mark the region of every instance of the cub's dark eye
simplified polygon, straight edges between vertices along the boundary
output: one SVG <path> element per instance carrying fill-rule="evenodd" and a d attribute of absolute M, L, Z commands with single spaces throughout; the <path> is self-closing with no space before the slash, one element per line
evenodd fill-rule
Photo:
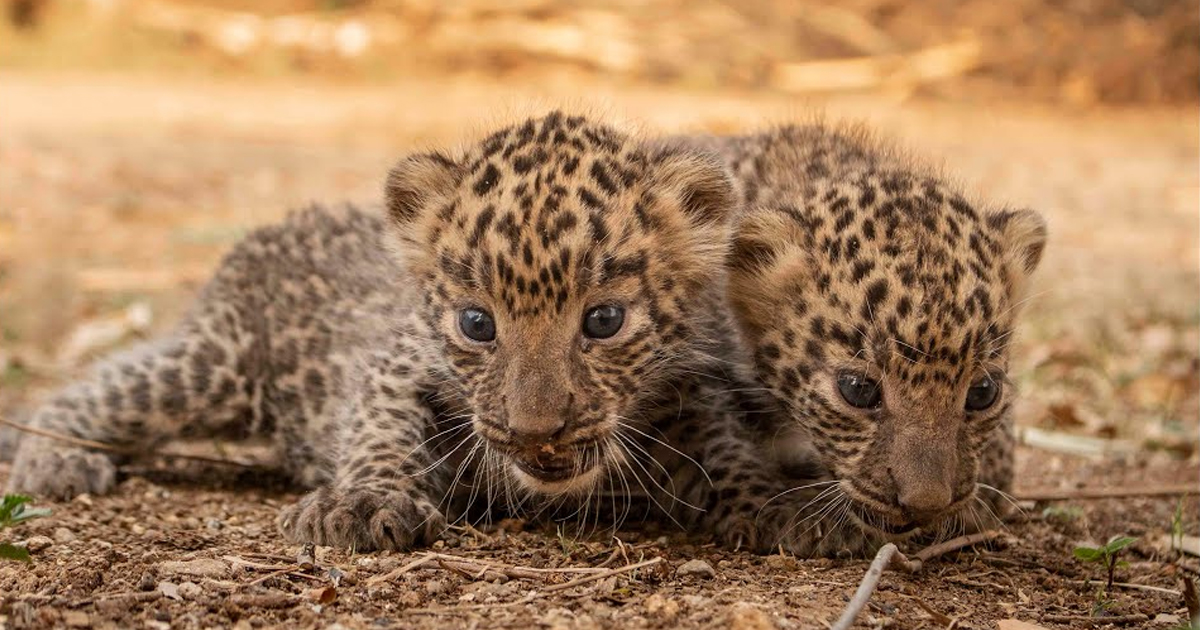
<path fill-rule="evenodd" d="M 848 404 L 858 408 L 867 409 L 873 409 L 880 406 L 882 398 L 882 392 L 878 382 L 856 373 L 843 373 L 836 378 L 839 391 Z"/>
<path fill-rule="evenodd" d="M 624 321 L 624 309 L 618 306 L 610 305 L 602 305 L 589 310 L 585 315 L 582 327 L 583 333 L 588 337 L 594 339 L 604 339 L 612 337 L 620 331 Z"/>
<path fill-rule="evenodd" d="M 468 308 L 460 311 L 458 321 L 461 332 L 469 339 L 479 342 L 492 342 L 496 336 L 495 323 L 491 315 L 480 309 Z"/>
<path fill-rule="evenodd" d="M 990 377 L 985 376 L 970 387 L 967 393 L 965 404 L 965 409 L 969 411 L 981 411 L 987 409 L 993 405 L 999 397 L 1000 389 L 1000 384 Z"/>

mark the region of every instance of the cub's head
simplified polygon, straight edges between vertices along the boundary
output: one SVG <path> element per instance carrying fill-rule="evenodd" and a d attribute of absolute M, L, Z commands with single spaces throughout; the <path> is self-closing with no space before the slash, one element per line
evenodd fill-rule
<path fill-rule="evenodd" d="M 616 453 L 615 436 L 621 423 L 637 421 L 649 399 L 667 388 L 681 366 L 695 361 L 724 289 L 725 261 L 729 243 L 728 215 L 735 202 L 731 184 L 718 163 L 697 154 L 651 146 L 591 120 L 555 113 L 498 131 L 460 154 L 426 153 L 406 157 L 392 171 L 386 184 L 387 210 L 399 236 L 399 254 L 422 288 L 425 314 L 443 346 L 451 374 L 447 386 L 468 403 L 474 429 L 525 489 L 548 493 L 579 492 L 592 488 Z"/>
<path fill-rule="evenodd" d="M 988 457 L 989 440 L 1003 438 L 997 427 L 1007 424 L 1015 393 L 1008 376 L 1010 343 L 1028 278 L 1040 260 L 1047 234 L 1043 220 L 1033 211 L 983 211 L 936 179 L 910 173 L 866 168 L 835 179 L 819 179 L 792 205 L 758 208 L 738 227 L 730 285 L 734 306 L 753 344 L 758 372 L 806 433 L 862 526 L 898 535 L 973 508 L 981 460 Z M 1001 470 L 986 483 L 1007 487 L 1012 469 L 1000 461 Z"/>

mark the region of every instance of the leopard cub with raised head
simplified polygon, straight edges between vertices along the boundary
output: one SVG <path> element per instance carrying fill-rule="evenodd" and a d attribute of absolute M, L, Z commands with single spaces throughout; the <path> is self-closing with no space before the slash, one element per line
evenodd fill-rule
<path fill-rule="evenodd" d="M 314 490 L 280 515 L 280 529 L 292 540 L 365 549 L 404 548 L 429 542 L 473 504 L 516 510 L 552 501 L 584 514 L 601 491 L 620 496 L 639 484 L 671 518 L 697 524 L 731 542 L 756 543 L 755 512 L 775 482 L 742 430 L 736 387 L 739 345 L 724 295 L 735 189 L 718 159 L 694 150 L 664 148 L 590 120 L 557 112 L 499 130 L 461 152 L 421 152 L 401 161 L 387 179 L 384 213 L 314 208 L 252 233 L 229 254 L 176 331 L 99 363 L 92 375 L 53 394 L 31 417 L 32 426 L 76 437 L 139 448 L 180 434 L 209 435 L 227 431 L 274 436 L 283 470 Z M 111 454 L 28 435 L 20 443 L 8 487 L 57 497 L 109 491 L 117 478 Z"/>
<path fill-rule="evenodd" d="M 1030 210 L 1014 210 L 972 202 L 940 175 L 870 138 L 863 130 L 816 125 L 780 127 L 755 136 L 692 139 L 683 143 L 721 153 L 743 192 L 744 210 L 737 224 L 730 279 L 731 301 L 752 349 L 757 372 L 795 428 L 802 448 L 790 450 L 795 490 L 764 510 L 792 510 L 795 516 L 783 530 L 760 533 L 803 555 L 867 551 L 882 539 L 904 538 L 919 530 L 934 537 L 987 526 L 1004 510 L 1013 475 L 1013 405 L 1016 390 L 1009 377 L 1011 340 L 1030 277 L 1043 253 L 1047 231 L 1042 217 Z"/>

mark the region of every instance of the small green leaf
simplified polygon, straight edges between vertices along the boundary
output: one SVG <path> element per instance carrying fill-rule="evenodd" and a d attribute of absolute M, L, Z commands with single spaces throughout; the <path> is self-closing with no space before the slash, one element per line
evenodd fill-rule
<path fill-rule="evenodd" d="M 1104 556 L 1103 550 L 1089 547 L 1076 547 L 1073 552 L 1074 556 L 1078 559 L 1085 562 L 1099 562 Z"/>
<path fill-rule="evenodd" d="M 45 517 L 51 515 L 52 511 L 47 508 L 27 508 L 23 505 L 19 505 L 12 515 L 9 520 L 10 524 L 16 524 L 31 519 Z"/>
<path fill-rule="evenodd" d="M 9 523 L 15 514 L 19 512 L 24 504 L 29 503 L 33 501 L 32 497 L 16 494 L 5 494 L 0 505 L 0 525 Z"/>
<path fill-rule="evenodd" d="M 27 562 L 31 560 L 27 549 L 19 547 L 6 543 L 0 543 L 0 559 L 23 561 Z"/>
<path fill-rule="evenodd" d="M 1105 545 L 1104 550 L 1110 554 L 1113 554 L 1127 547 L 1138 539 L 1137 538 L 1124 536 L 1122 537 L 1116 537 L 1111 540 Z"/>

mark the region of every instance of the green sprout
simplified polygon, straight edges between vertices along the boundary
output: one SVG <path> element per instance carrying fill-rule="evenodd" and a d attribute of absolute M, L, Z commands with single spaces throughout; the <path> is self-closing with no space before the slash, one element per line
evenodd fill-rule
<path fill-rule="evenodd" d="M 52 512 L 48 509 L 42 508 L 30 508 L 26 506 L 34 499 L 25 495 L 7 494 L 0 505 L 0 530 L 11 528 L 27 520 L 47 516 Z M 0 559 L 23 561 L 30 561 L 28 550 L 10 543 L 0 543 Z"/>
<path fill-rule="evenodd" d="M 1098 547 L 1076 547 L 1073 552 L 1074 556 L 1081 561 L 1088 563 L 1098 563 L 1107 571 L 1107 583 L 1105 589 L 1106 594 L 1113 587 L 1115 570 L 1127 566 L 1127 562 L 1119 559 L 1120 552 L 1138 539 L 1125 536 L 1111 538 L 1105 545 Z"/>

